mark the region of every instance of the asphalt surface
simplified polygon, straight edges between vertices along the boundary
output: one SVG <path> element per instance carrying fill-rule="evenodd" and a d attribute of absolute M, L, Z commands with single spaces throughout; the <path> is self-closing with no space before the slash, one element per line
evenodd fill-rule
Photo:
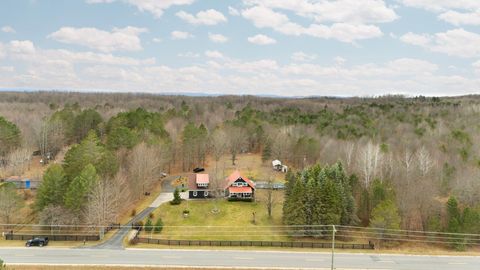
<path fill-rule="evenodd" d="M 193 250 L 126 249 L 122 250 L 94 249 L 36 248 L 0 248 L 0 256 L 7 264 L 27 264 L 40 265 L 44 264 L 57 265 L 113 265 L 136 266 L 193 266 L 208 267 L 212 266 L 221 267 L 254 267 L 287 269 L 291 268 L 302 269 L 330 269 L 331 254 L 327 252 L 295 252 L 277 251 Z M 376 254 L 356 254 L 336 253 L 335 258 L 335 269 L 353 269 L 432 270 L 461 269 L 470 270 L 479 269 L 480 257 L 440 256 L 419 256 Z"/>

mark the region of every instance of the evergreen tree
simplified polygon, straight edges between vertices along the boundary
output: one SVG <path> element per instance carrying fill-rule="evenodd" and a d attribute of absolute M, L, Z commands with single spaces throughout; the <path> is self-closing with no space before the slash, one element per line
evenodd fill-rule
<path fill-rule="evenodd" d="M 55 164 L 51 164 L 47 169 L 44 174 L 43 179 L 38 189 L 36 198 L 35 207 L 37 211 L 40 211 L 50 204 L 58 206 L 63 205 L 64 201 L 64 196 L 68 188 L 69 183 L 67 179 L 63 169 L 61 165 Z"/>
<path fill-rule="evenodd" d="M 79 144 L 75 145 L 67 151 L 64 161 L 64 169 L 66 174 L 70 181 L 80 174 L 81 171 L 89 164 L 93 164 L 99 175 L 104 176 L 111 176 L 115 175 L 118 169 L 118 164 L 116 158 L 112 152 L 108 151 L 100 141 L 95 132 L 91 131 L 83 141 Z"/>
<path fill-rule="evenodd" d="M 123 147 L 129 149 L 133 148 L 138 142 L 138 138 L 136 134 L 132 131 L 126 127 L 117 127 L 110 131 L 107 138 L 107 148 L 116 150 Z"/>
<path fill-rule="evenodd" d="M 302 225 L 306 224 L 306 218 L 304 198 L 305 195 L 304 188 L 302 181 L 297 179 L 295 182 L 292 192 L 284 203 L 283 212 L 283 217 L 285 225 Z"/>
<path fill-rule="evenodd" d="M 82 171 L 78 176 L 74 178 L 72 182 L 71 182 L 65 195 L 65 206 L 76 214 L 80 214 L 85 205 L 86 205 L 88 196 L 98 179 L 94 165 L 88 164 Z"/>
<path fill-rule="evenodd" d="M 151 219 L 149 218 L 148 218 L 144 226 L 144 230 L 147 232 L 151 232 L 153 229 L 153 223 Z"/>
<path fill-rule="evenodd" d="M 154 228 L 154 233 L 160 233 L 163 229 L 163 222 L 161 218 L 159 216 L 155 223 Z"/>
<path fill-rule="evenodd" d="M 370 223 L 371 228 L 378 228 L 379 238 L 386 238 L 385 231 L 389 229 L 393 229 L 397 230 L 400 229 L 400 225 L 401 219 L 398 213 L 398 208 L 392 200 L 387 200 L 380 203 L 373 209 L 372 213 L 372 217 Z"/>
<path fill-rule="evenodd" d="M 173 193 L 174 198 L 173 199 L 173 200 L 169 203 L 173 205 L 177 205 L 181 204 L 181 198 L 180 193 L 178 188 L 176 188 Z"/>
<path fill-rule="evenodd" d="M 262 162 L 265 162 L 270 160 L 272 155 L 272 145 L 271 140 L 267 140 L 263 149 L 262 154 Z"/>
<path fill-rule="evenodd" d="M 8 121 L 4 118 L 0 116 L 0 159 L 11 151 L 20 146 L 21 142 L 21 133 L 17 126 L 11 122 Z"/>
<path fill-rule="evenodd" d="M 74 120 L 73 129 L 73 134 L 75 134 L 76 141 L 78 142 L 85 138 L 91 130 L 96 131 L 99 124 L 103 121 L 101 116 L 96 110 L 92 109 L 86 109 L 76 116 Z"/>
<path fill-rule="evenodd" d="M 447 202 L 447 220 L 449 221 L 453 219 L 455 219 L 458 221 L 460 221 L 460 212 L 457 199 L 453 196 L 451 196 Z"/>

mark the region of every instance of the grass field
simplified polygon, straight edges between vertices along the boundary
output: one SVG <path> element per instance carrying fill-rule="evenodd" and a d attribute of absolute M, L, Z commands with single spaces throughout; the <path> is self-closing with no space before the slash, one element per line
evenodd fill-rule
<path fill-rule="evenodd" d="M 279 228 L 269 227 L 263 226 L 278 226 L 282 225 L 282 196 L 281 191 L 275 191 L 278 200 L 273 209 L 272 218 L 268 217 L 267 210 L 264 202 L 243 202 L 239 201 L 231 202 L 219 198 L 216 203 L 212 200 L 197 200 L 183 201 L 181 205 L 176 205 L 164 204 L 154 211 L 154 221 L 157 217 L 161 217 L 165 225 L 161 234 L 152 234 L 152 238 L 171 239 L 214 240 L 285 240 L 289 239 L 285 235 L 278 231 Z M 190 212 L 188 217 L 184 217 L 183 212 L 187 208 Z M 263 190 L 258 190 L 257 198 L 261 197 Z M 214 214 L 215 204 L 217 205 L 219 212 Z M 143 236 L 150 236 L 150 233 L 143 232 Z M 253 214 L 255 211 L 255 225 L 253 222 Z"/>
<path fill-rule="evenodd" d="M 260 154 L 254 154 L 246 153 L 244 154 L 239 154 L 237 158 L 236 165 L 232 165 L 231 156 L 227 155 L 222 156 L 217 165 L 214 159 L 210 158 L 208 159 L 205 168 L 207 172 L 212 174 L 215 170 L 215 166 L 217 166 L 217 169 L 220 175 L 225 171 L 225 176 L 227 176 L 236 169 L 246 176 L 255 181 L 267 181 L 270 177 L 276 182 L 284 182 L 285 174 L 280 172 L 275 171 L 272 169 L 271 160 L 264 163 L 262 162 Z"/>

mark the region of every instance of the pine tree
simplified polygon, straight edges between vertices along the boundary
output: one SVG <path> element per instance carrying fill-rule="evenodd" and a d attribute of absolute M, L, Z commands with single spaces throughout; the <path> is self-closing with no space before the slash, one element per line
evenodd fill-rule
<path fill-rule="evenodd" d="M 153 223 L 151 219 L 149 218 L 148 218 L 144 226 L 144 230 L 147 232 L 151 232 L 153 229 Z"/>
<path fill-rule="evenodd" d="M 161 218 L 159 217 L 155 223 L 154 228 L 154 233 L 160 233 L 163 229 L 163 222 Z"/>
<path fill-rule="evenodd" d="M 388 237 L 384 235 L 386 230 L 390 229 L 394 229 L 396 230 L 400 229 L 400 225 L 401 219 L 398 213 L 398 209 L 394 202 L 390 200 L 387 200 L 380 203 L 373 209 L 372 213 L 372 217 L 369 225 L 373 228 L 378 228 L 379 237 L 382 238 Z"/>
<path fill-rule="evenodd" d="M 262 162 L 265 162 L 271 159 L 272 153 L 272 144 L 270 140 L 267 140 L 267 141 L 263 149 L 262 154 Z"/>
<path fill-rule="evenodd" d="M 59 206 L 64 204 L 64 196 L 68 188 L 68 184 L 69 184 L 63 169 L 59 164 L 53 164 L 48 167 L 43 176 L 43 180 L 38 189 L 35 205 L 36 210 L 41 211 L 47 206 L 51 204 Z"/>
<path fill-rule="evenodd" d="M 299 180 L 296 180 L 292 192 L 288 198 L 284 203 L 283 214 L 284 223 L 288 225 L 301 225 L 306 224 L 306 217 L 304 203 L 305 192 L 303 183 Z"/>
<path fill-rule="evenodd" d="M 181 198 L 180 193 L 178 188 L 176 188 L 173 193 L 174 198 L 173 199 L 170 203 L 172 205 L 177 205 L 181 204 Z"/>
<path fill-rule="evenodd" d="M 89 164 L 85 168 L 70 184 L 67 191 L 65 195 L 65 206 L 76 214 L 80 214 L 83 208 L 87 202 L 87 198 L 93 187 L 98 180 L 98 178 L 94 165 Z"/>

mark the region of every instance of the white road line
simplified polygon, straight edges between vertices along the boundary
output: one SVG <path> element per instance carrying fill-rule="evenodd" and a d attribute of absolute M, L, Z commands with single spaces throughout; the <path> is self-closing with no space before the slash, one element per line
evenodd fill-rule
<path fill-rule="evenodd" d="M 394 261 L 390 260 L 381 260 L 376 262 L 380 263 L 396 263 Z"/>
<path fill-rule="evenodd" d="M 465 265 L 468 263 L 462 262 L 448 262 L 449 265 Z"/>
<path fill-rule="evenodd" d="M 233 259 L 240 260 L 254 260 L 254 258 L 252 257 L 233 257 Z"/>

